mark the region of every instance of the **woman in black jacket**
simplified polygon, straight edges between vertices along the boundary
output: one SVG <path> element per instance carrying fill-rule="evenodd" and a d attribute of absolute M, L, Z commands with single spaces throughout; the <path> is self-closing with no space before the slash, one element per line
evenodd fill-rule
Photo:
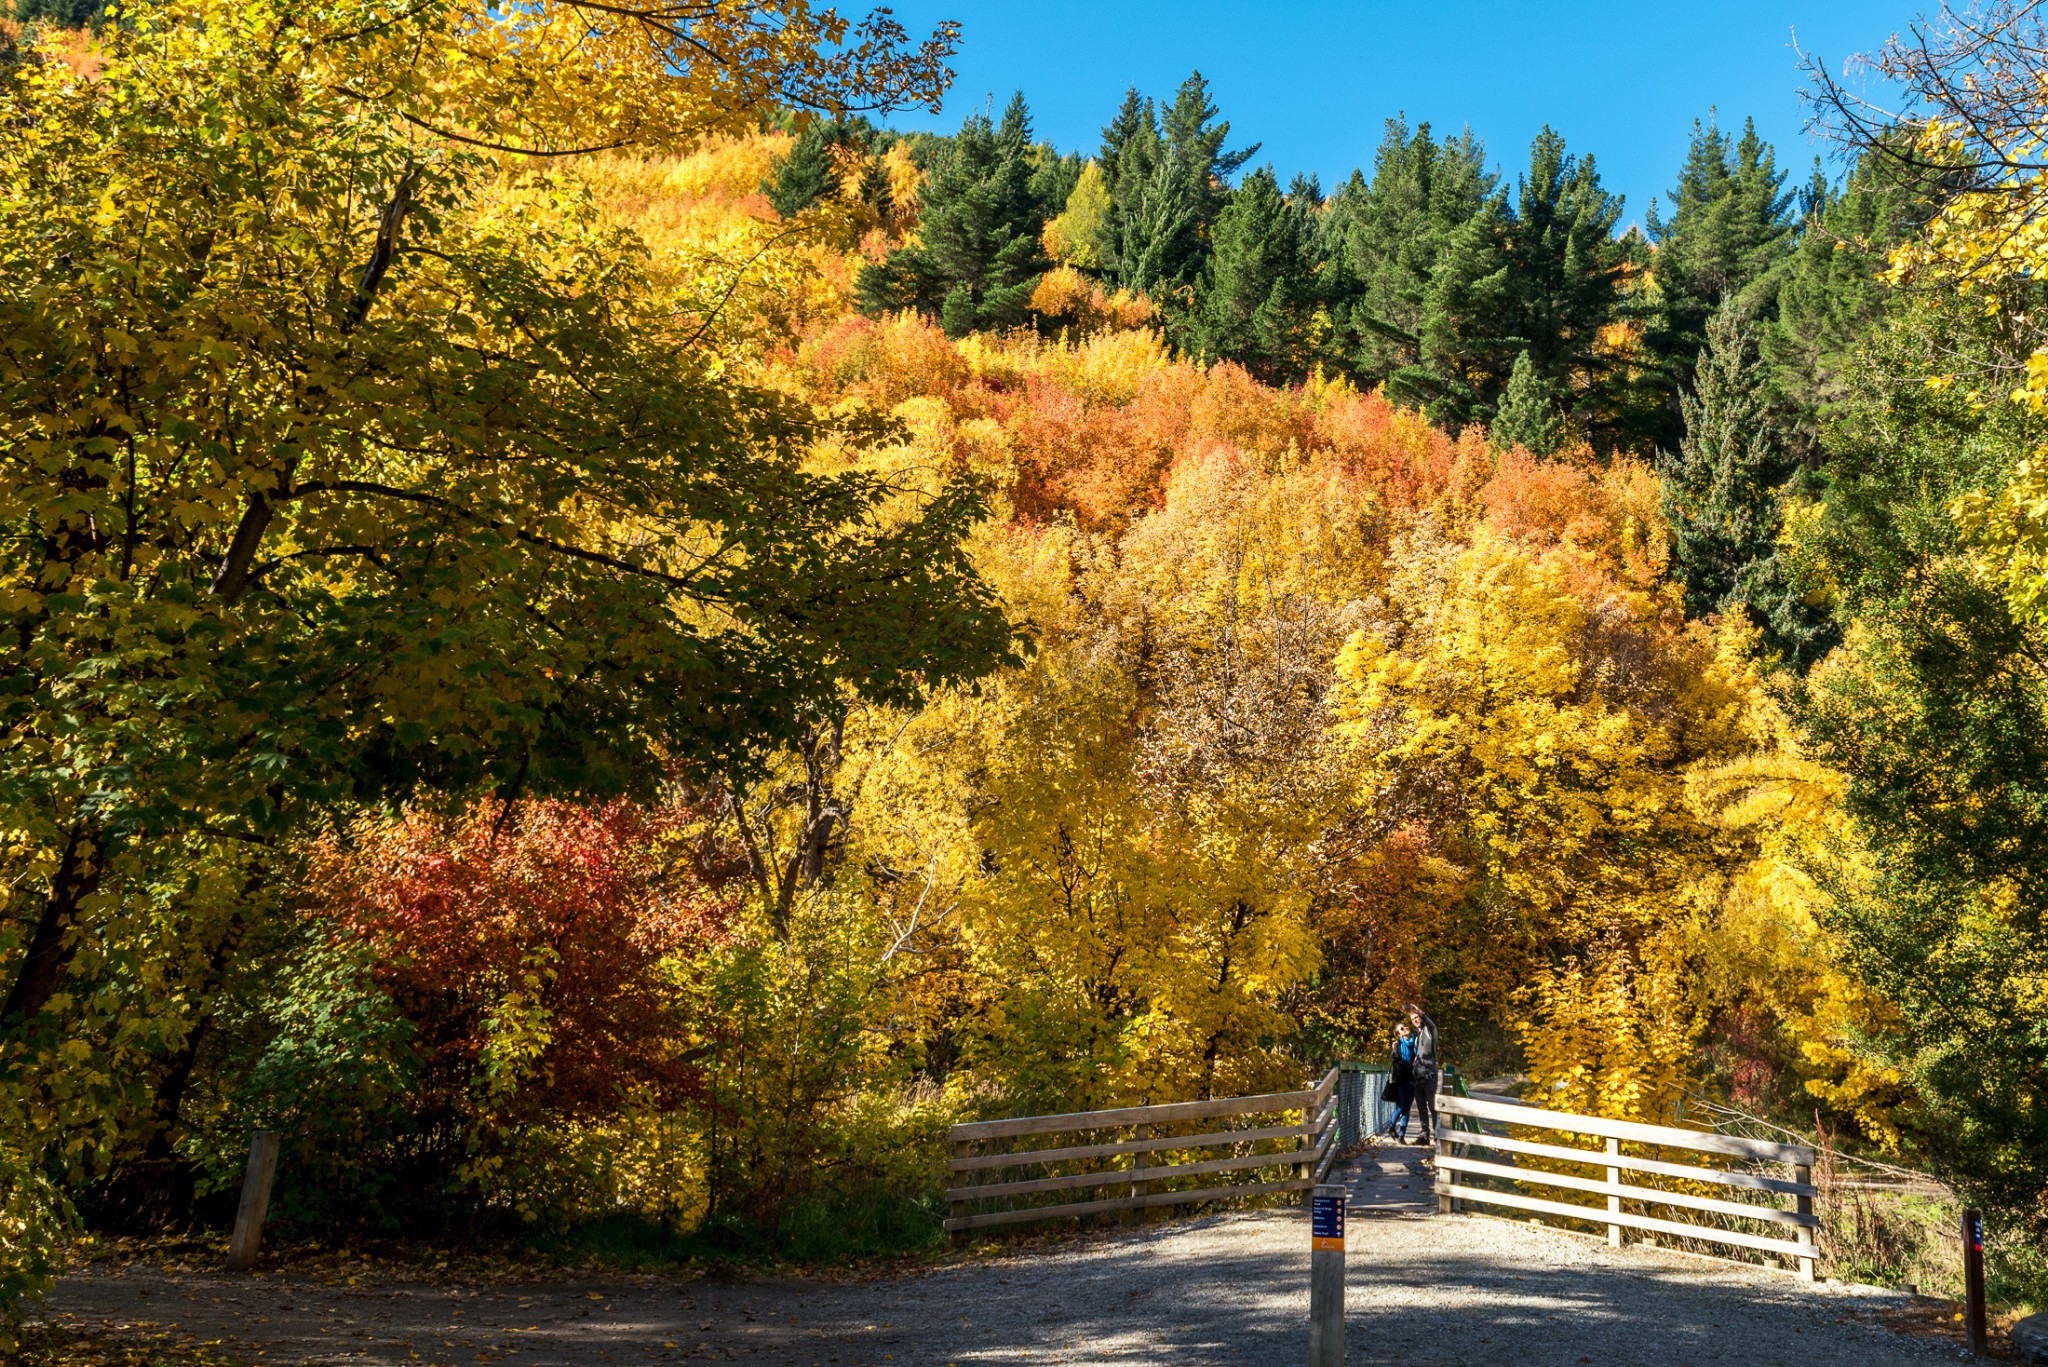
<path fill-rule="evenodd" d="M 1408 1118 L 1414 1099 L 1414 1066 L 1416 1039 L 1409 1023 L 1400 1022 L 1391 1048 L 1389 1078 L 1381 1099 L 1392 1102 L 1395 1109 L 1383 1133 L 1405 1144 Z"/>

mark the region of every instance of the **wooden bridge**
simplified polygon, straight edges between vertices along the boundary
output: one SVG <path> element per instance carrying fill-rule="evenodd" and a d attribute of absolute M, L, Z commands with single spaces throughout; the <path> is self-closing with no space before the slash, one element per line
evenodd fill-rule
<path fill-rule="evenodd" d="M 1456 1095 L 1462 1084 L 1438 1097 L 1438 1146 L 1430 1161 L 1438 1211 L 1447 1215 L 1473 1206 L 1531 1214 L 1581 1232 L 1605 1230 L 1610 1245 L 1621 1247 L 1633 1231 L 1697 1251 L 1731 1250 L 1778 1259 L 1811 1281 L 1816 1255 L 1812 1148 L 1713 1132 L 1566 1113 L 1495 1098 Z M 1330 1173 L 1344 1149 L 1369 1131 L 1380 1074 L 1342 1064 L 1300 1091 L 969 1123 L 949 1131 L 949 1231 L 956 1241 L 975 1230 L 1020 1223 L 1131 1214 L 1155 1207 L 1235 1203 L 1303 1192 Z"/>
<path fill-rule="evenodd" d="M 947 1190 L 950 1212 L 944 1228 L 955 1237 L 984 1227 L 1303 1192 L 1327 1174 L 1336 1157 L 1338 1069 L 1333 1068 L 1318 1083 L 1298 1091 L 961 1124 L 950 1129 L 948 1169 L 958 1183 Z M 1078 1201 L 1058 1199 L 1075 1191 L 1116 1191 Z M 1276 1179 L 1264 1175 L 1274 1169 L 1291 1169 L 1294 1175 Z"/>

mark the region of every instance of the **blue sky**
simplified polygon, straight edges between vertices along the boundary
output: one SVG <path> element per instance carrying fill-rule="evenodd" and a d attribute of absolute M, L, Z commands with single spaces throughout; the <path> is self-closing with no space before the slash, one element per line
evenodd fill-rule
<path fill-rule="evenodd" d="M 952 130 L 964 113 L 992 97 L 997 111 L 1021 87 L 1031 104 L 1038 134 L 1066 150 L 1092 151 L 1126 86 L 1165 96 L 1195 67 L 1208 76 L 1237 146 L 1256 139 L 1284 180 L 1297 171 L 1316 172 L 1331 189 L 1355 166 L 1368 166 L 1386 118 L 1399 112 L 1447 131 L 1470 125 L 1511 180 L 1545 121 L 1563 131 L 1571 149 L 1595 153 L 1606 186 L 1627 196 L 1624 222 L 1641 222 L 1651 196 L 1669 192 L 1693 122 L 1717 107 L 1724 127 L 1752 116 L 1799 181 L 1824 147 L 1807 134 L 1794 41 L 1835 68 L 1851 53 L 1873 50 L 1932 6 L 1891 0 L 1685 0 L 1673 4 L 1484 0 L 1430 5 L 1358 0 L 1347 3 L 1117 3 L 1044 0 L 1029 5 L 988 0 L 895 0 L 896 15 L 915 32 L 947 17 L 964 24 L 957 79 L 941 117 L 906 111 L 889 119 L 896 127 Z"/>

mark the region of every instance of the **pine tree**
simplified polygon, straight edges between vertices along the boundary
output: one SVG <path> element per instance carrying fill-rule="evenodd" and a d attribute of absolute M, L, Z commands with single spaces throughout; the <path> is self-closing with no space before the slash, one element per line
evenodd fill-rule
<path fill-rule="evenodd" d="M 1496 178 L 1484 170 L 1484 151 L 1469 132 L 1437 142 L 1426 123 L 1411 132 L 1404 121 L 1388 120 L 1370 183 L 1357 171 L 1330 200 L 1315 234 L 1315 253 L 1322 267 L 1338 365 L 1365 386 L 1383 386 L 1395 400 L 1423 408 L 1437 421 L 1456 424 L 1472 420 L 1481 396 L 1468 382 L 1472 356 L 1495 351 L 1505 260 L 1503 253 L 1505 208 Z"/>
<path fill-rule="evenodd" d="M 815 120 L 797 136 L 788 154 L 777 162 L 771 175 L 763 180 L 761 189 L 778 215 L 785 219 L 792 218 L 815 203 L 833 188 L 837 172 L 830 149 L 839 143 L 833 136 L 833 124 Z"/>
<path fill-rule="evenodd" d="M 1824 611 L 1812 605 L 1779 544 L 1784 487 L 1794 468 L 1772 400 L 1769 373 L 1758 352 L 1758 329 L 1732 300 L 1710 318 L 1692 392 L 1681 396 L 1686 431 L 1677 454 L 1660 460 L 1664 512 L 1671 529 L 1675 572 L 1684 583 L 1687 610 L 1693 616 L 1742 610 L 1763 630 L 1767 646 L 1801 666 L 1821 655 L 1838 638 Z"/>
<path fill-rule="evenodd" d="M 1837 194 L 1816 164 L 1813 181 L 1802 196 L 1805 211 L 1797 243 L 1778 268 L 1775 281 L 1776 319 L 1761 333 L 1761 351 L 1771 368 L 1775 391 L 1794 418 L 1794 453 L 1807 461 L 1817 457 L 1820 423 L 1848 394 L 1854 351 L 1883 317 L 1895 291 L 1882 280 L 1890 250 L 1931 211 L 1928 191 L 1908 185 L 1895 163 L 1878 153 L 1861 159 Z"/>
<path fill-rule="evenodd" d="M 1207 80 L 1196 70 L 1180 85 L 1173 103 L 1160 109 L 1161 134 L 1169 154 L 1177 153 L 1201 172 L 1196 183 L 1194 203 L 1205 226 L 1216 218 L 1230 197 L 1229 178 L 1250 161 L 1262 144 L 1234 151 L 1224 150 L 1230 131 L 1229 121 L 1215 122 L 1220 111 L 1213 102 Z"/>
<path fill-rule="evenodd" d="M 1665 447 L 1678 438 L 1679 393 L 1689 385 L 1703 346 L 1708 319 L 1726 302 L 1761 282 L 1794 246 L 1796 193 L 1784 189 L 1787 174 L 1776 168 L 1774 151 L 1757 134 L 1751 120 L 1737 140 L 1710 123 L 1695 123 L 1687 157 L 1671 195 L 1671 218 L 1662 218 L 1654 202 L 1645 220 L 1656 249 L 1652 259 L 1654 307 L 1644 344 L 1657 367 L 1664 394 L 1662 419 L 1654 438 Z"/>
<path fill-rule="evenodd" d="M 1567 430 L 1554 387 L 1539 376 L 1528 353 L 1524 350 L 1517 358 L 1489 429 L 1489 445 L 1496 450 L 1504 450 L 1515 444 L 1538 456 L 1553 454 L 1560 446 Z"/>
<path fill-rule="evenodd" d="M 46 22 L 69 28 L 79 28 L 99 25 L 108 0 L 14 0 L 13 17 L 20 23 Z"/>
<path fill-rule="evenodd" d="M 1028 303 L 1039 276 L 1049 266 L 1041 240 L 1046 214 L 1032 191 L 1032 175 L 1044 154 L 1033 147 L 1028 109 L 1020 93 L 1009 104 L 1000 123 L 992 125 L 985 115 L 970 115 L 955 138 L 933 156 L 921 197 L 919 242 L 891 252 L 886 260 L 864 268 L 855 283 L 861 307 L 872 314 L 909 307 L 938 317 L 949 335 L 1020 324 L 1028 318 Z"/>
<path fill-rule="evenodd" d="M 1503 281 L 1504 315 L 1496 337 L 1519 339 L 1537 374 L 1558 393 L 1572 395 L 1569 416 L 1602 446 L 1611 438 L 1611 416 L 1621 403 L 1620 375 L 1602 345 L 1602 331 L 1625 314 L 1624 289 L 1632 256 L 1631 240 L 1614 237 L 1624 200 L 1602 188 L 1594 158 L 1567 153 L 1563 137 L 1546 125 L 1532 144 L 1529 169 L 1520 179 L 1514 214 L 1506 230 L 1508 269 Z M 1495 395 L 1507 384 L 1517 355 L 1503 347 L 1489 356 L 1476 357 L 1474 362 L 1495 376 Z"/>
<path fill-rule="evenodd" d="M 1131 89 L 1105 133 L 1099 159 L 1110 191 L 1107 272 L 1119 287 L 1151 293 L 1165 304 L 1194 284 L 1205 261 L 1208 231 L 1230 195 L 1228 180 L 1258 149 L 1225 150 L 1230 124 L 1218 121 L 1205 78 L 1196 71 L 1182 84 L 1173 102 L 1162 109 Z"/>
<path fill-rule="evenodd" d="M 888 178 L 876 154 L 883 149 L 875 129 L 863 118 L 837 118 L 810 122 L 792 143 L 789 153 L 776 162 L 773 172 L 762 181 L 761 189 L 780 218 L 791 219 L 837 189 L 846 163 L 858 160 L 857 193 L 879 220 L 888 217 L 892 207 Z"/>
<path fill-rule="evenodd" d="M 1216 219 L 1208 261 L 1201 277 L 1196 306 L 1179 330 L 1186 349 L 1202 357 L 1236 360 L 1268 384 L 1299 379 L 1306 369 L 1315 305 L 1304 233 L 1304 209 L 1281 194 L 1274 172 L 1267 166 L 1249 174 Z"/>
<path fill-rule="evenodd" d="M 1078 153 L 1058 154 L 1047 144 L 1040 143 L 1030 148 L 1031 169 L 1027 184 L 1032 201 L 1041 218 L 1050 219 L 1060 214 L 1076 189 L 1088 163 Z"/>

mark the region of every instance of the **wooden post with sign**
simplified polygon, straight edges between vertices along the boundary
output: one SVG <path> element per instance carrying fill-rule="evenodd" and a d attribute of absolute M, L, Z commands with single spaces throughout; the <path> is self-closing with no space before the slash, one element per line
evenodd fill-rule
<path fill-rule="evenodd" d="M 1311 1200 L 1311 1241 L 1309 1367 L 1344 1367 L 1345 1244 L 1344 1239 L 1346 1188 L 1343 1184 L 1326 1183 L 1313 1186 Z"/>
<path fill-rule="evenodd" d="M 1984 1227 L 1981 1214 L 1973 1209 L 1962 1213 L 1961 1226 L 1965 1289 L 1965 1326 L 1969 1351 L 1984 1356 L 1988 1351 L 1983 1267 Z"/>
<path fill-rule="evenodd" d="M 245 1271 L 252 1267 L 256 1260 L 280 1151 L 281 1136 L 278 1132 L 258 1131 L 252 1134 L 250 1152 L 230 1246 L 229 1267 L 236 1271 Z"/>

